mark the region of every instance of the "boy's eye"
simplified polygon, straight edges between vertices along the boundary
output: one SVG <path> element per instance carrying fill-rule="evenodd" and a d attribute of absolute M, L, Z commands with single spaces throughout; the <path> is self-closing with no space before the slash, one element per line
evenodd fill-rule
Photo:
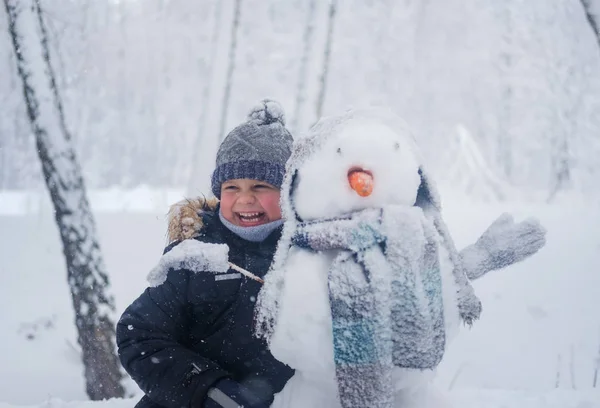
<path fill-rule="evenodd" d="M 228 186 L 225 186 L 224 189 L 227 190 L 233 190 L 237 189 L 237 187 L 232 185 Z"/>

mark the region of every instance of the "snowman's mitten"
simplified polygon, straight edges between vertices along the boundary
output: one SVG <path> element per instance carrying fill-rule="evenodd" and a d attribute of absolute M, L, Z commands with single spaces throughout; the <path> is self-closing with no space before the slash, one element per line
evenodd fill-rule
<path fill-rule="evenodd" d="M 292 241 L 294 245 L 304 248 L 311 249 L 317 251 L 336 249 L 343 249 L 358 252 L 365 249 L 383 242 L 385 238 L 382 233 L 381 220 L 381 210 L 367 209 L 352 214 L 350 218 L 342 219 L 323 220 L 305 223 L 300 224 L 298 229 Z"/>
<path fill-rule="evenodd" d="M 477 279 L 492 270 L 497 270 L 521 261 L 531 256 L 541 249 L 546 243 L 546 230 L 537 219 L 531 218 L 519 223 L 515 223 L 513 218 L 510 214 L 504 213 L 497 220 L 493 222 L 475 243 L 462 250 L 460 253 L 467 277 L 471 280 Z"/>

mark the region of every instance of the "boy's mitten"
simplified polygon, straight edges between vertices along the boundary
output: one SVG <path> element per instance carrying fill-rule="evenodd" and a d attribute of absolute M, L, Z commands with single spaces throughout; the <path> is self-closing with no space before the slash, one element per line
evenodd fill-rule
<path fill-rule="evenodd" d="M 268 408 L 273 401 L 273 396 L 270 392 L 266 392 L 264 396 L 256 392 L 229 378 L 225 378 L 218 381 L 213 388 L 209 390 L 208 395 L 203 405 L 203 408 Z"/>
<path fill-rule="evenodd" d="M 531 218 L 519 223 L 515 223 L 513 217 L 509 214 L 505 213 L 492 223 L 476 242 L 459 253 L 463 261 L 467 277 L 471 280 L 477 279 L 492 270 L 500 269 L 525 259 L 535 253 L 545 245 L 546 230 L 537 219 Z"/>

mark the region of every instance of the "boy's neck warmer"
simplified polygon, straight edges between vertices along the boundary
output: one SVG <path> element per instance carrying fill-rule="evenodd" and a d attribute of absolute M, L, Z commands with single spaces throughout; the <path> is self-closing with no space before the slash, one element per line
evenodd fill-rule
<path fill-rule="evenodd" d="M 283 219 L 256 226 L 248 227 L 241 227 L 234 224 L 225 219 L 220 210 L 219 212 L 219 217 L 224 226 L 232 232 L 245 240 L 253 242 L 262 242 L 275 230 L 283 224 Z"/>

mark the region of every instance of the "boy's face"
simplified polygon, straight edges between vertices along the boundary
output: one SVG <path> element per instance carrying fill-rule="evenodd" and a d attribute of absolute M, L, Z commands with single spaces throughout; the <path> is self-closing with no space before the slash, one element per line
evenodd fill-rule
<path fill-rule="evenodd" d="M 252 179 L 234 179 L 224 182 L 221 186 L 221 198 L 220 203 L 222 216 L 235 225 L 243 227 L 257 226 L 281 219 L 281 211 L 279 206 L 280 190 L 276 187 L 268 183 Z"/>

